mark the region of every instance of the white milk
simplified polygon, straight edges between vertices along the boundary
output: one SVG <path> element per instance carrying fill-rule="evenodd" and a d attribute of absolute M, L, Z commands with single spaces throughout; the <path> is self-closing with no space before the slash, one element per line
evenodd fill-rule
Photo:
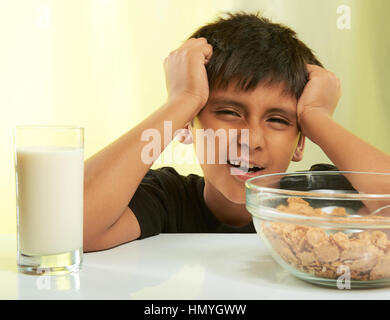
<path fill-rule="evenodd" d="M 18 230 L 19 237 L 18 245 L 21 253 L 29 255 L 47 255 L 67 252 L 82 248 L 83 240 L 83 182 L 84 156 L 82 148 L 38 147 L 18 147 L 16 151 L 16 180 L 18 211 Z"/>

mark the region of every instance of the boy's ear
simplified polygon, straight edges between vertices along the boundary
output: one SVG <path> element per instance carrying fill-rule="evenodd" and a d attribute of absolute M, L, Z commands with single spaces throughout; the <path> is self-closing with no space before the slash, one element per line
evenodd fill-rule
<path fill-rule="evenodd" d="M 302 160 L 303 156 L 304 149 L 305 143 L 305 137 L 301 132 L 300 135 L 298 143 L 293 155 L 292 160 L 293 161 L 298 162 Z"/>
<path fill-rule="evenodd" d="M 188 123 L 187 123 L 184 128 L 180 130 L 180 132 L 176 135 L 179 142 L 187 145 L 193 143 L 192 128 L 192 121 Z"/>

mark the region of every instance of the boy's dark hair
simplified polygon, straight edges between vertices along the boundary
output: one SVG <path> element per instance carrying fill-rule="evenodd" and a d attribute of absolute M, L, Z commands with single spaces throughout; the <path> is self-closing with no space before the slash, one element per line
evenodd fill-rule
<path fill-rule="evenodd" d="M 228 17 L 225 19 L 221 17 L 215 21 L 202 27 L 192 34 L 190 38 L 204 37 L 213 47 L 213 54 L 206 67 L 211 91 L 218 88 L 226 89 L 230 82 L 236 80 L 238 88 L 245 91 L 253 89 L 260 83 L 271 84 L 284 83 L 286 91 L 298 99 L 302 92 L 308 80 L 306 64 L 312 64 L 322 66 L 310 49 L 301 41 L 297 37 L 295 32 L 289 28 L 280 24 L 273 23 L 266 18 L 262 17 L 258 14 L 241 13 L 227 13 Z"/>

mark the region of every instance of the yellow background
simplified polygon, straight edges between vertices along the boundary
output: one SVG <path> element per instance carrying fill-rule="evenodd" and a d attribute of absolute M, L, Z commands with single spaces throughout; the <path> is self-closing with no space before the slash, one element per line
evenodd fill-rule
<path fill-rule="evenodd" d="M 390 11 L 390 1 L 386 0 L 256 0 L 252 1 L 226 0 L 156 0 L 152 1 L 110 0 L 0 0 L 0 109 L 0 195 L 0 233 L 16 233 L 15 182 L 13 143 L 13 128 L 17 125 L 41 124 L 60 125 L 77 125 L 85 128 L 85 154 L 87 158 L 126 132 L 164 103 L 166 96 L 162 62 L 169 52 L 175 49 L 199 26 L 214 19 L 220 12 L 232 10 L 262 11 L 268 17 L 292 27 L 298 34 L 317 54 L 326 67 L 338 74 L 342 81 L 344 93 L 335 115 L 336 120 L 361 137 L 386 152 L 390 151 L 388 124 L 390 120 L 389 67 L 389 39 L 390 27 L 385 14 Z M 308 141 L 303 162 L 292 165 L 289 170 L 307 169 L 311 164 L 329 161 L 318 147 Z M 341 30 L 337 28 L 337 7 L 343 3 L 351 7 L 351 30 Z M 183 174 L 193 173 L 202 174 L 199 165 L 163 163 L 160 159 L 154 166 L 173 165 Z M 173 148 L 187 157 L 189 162 L 195 162 L 191 146 L 182 146 L 174 142 L 167 148 Z"/>

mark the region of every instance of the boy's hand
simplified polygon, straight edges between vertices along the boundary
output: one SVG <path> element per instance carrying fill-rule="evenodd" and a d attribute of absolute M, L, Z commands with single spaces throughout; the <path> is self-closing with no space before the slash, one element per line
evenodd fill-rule
<path fill-rule="evenodd" d="M 209 90 L 207 74 L 205 66 L 211 58 L 213 50 L 212 47 L 205 38 L 191 38 L 175 51 L 171 52 L 164 62 L 164 66 L 166 78 L 166 83 L 168 94 L 168 100 L 181 99 L 179 98 L 189 99 L 194 102 L 199 112 L 207 102 L 209 94 Z"/>
<path fill-rule="evenodd" d="M 322 114 L 326 116 L 332 116 L 341 95 L 341 85 L 339 80 L 334 73 L 330 72 L 325 69 L 315 65 L 308 64 L 307 68 L 309 75 L 309 79 L 297 104 L 297 112 L 298 122 L 304 135 L 307 135 L 305 128 L 310 121 L 310 117 L 314 114 Z"/>

